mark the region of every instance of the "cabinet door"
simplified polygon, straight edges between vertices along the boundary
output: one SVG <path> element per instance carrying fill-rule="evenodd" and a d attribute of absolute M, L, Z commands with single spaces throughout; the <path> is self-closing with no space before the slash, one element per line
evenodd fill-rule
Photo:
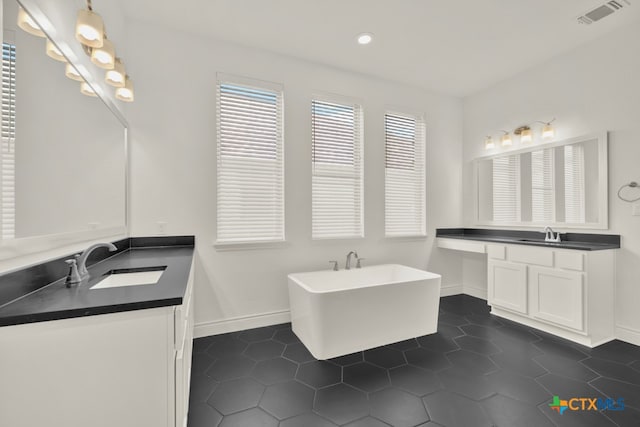
<path fill-rule="evenodd" d="M 489 260 L 488 265 L 489 304 L 496 307 L 524 314 L 527 313 L 527 265 L 501 261 Z"/>
<path fill-rule="evenodd" d="M 531 267 L 530 272 L 531 294 L 531 313 L 534 318 L 577 330 L 584 330 L 583 311 L 584 305 L 583 274 L 579 273 L 547 268 Z"/>

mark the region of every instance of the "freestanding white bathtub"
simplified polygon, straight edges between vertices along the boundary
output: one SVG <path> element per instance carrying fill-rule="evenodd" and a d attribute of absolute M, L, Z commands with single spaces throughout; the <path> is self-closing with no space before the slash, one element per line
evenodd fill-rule
<path fill-rule="evenodd" d="M 335 271 L 331 270 L 289 274 L 288 283 L 293 330 L 316 359 L 327 359 L 436 332 L 439 307 L 440 287 L 440 275 L 396 264 L 369 266 L 359 269 Z"/>

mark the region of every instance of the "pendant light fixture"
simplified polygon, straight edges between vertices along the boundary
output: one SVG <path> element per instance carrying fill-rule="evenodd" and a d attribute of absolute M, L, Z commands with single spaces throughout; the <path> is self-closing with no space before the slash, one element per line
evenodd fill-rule
<path fill-rule="evenodd" d="M 18 27 L 28 33 L 36 36 L 45 38 L 46 36 L 40 27 L 22 7 L 19 7 L 17 22 Z"/>
<path fill-rule="evenodd" d="M 127 74 L 125 77 L 125 83 L 123 87 L 117 88 L 115 94 L 116 98 L 122 101 L 127 102 L 134 102 L 134 94 L 133 83 Z"/>
<path fill-rule="evenodd" d="M 112 43 L 105 36 L 103 40 L 103 45 L 99 48 L 92 48 L 91 53 L 91 61 L 96 65 L 101 68 L 108 70 L 112 70 L 114 68 L 115 58 L 115 49 Z"/>
<path fill-rule="evenodd" d="M 114 62 L 114 69 L 106 71 L 105 79 L 106 83 L 117 88 L 124 87 L 126 74 L 124 65 L 121 58 L 116 58 Z"/>
<path fill-rule="evenodd" d="M 82 82 L 80 85 L 80 90 L 82 94 L 92 97 L 97 97 L 97 95 L 93 88 L 86 82 Z"/>
<path fill-rule="evenodd" d="M 65 62 L 67 62 L 67 60 L 61 52 L 53 42 L 49 39 L 47 39 L 46 44 L 46 54 L 50 57 L 58 61 Z"/>
<path fill-rule="evenodd" d="M 102 48 L 104 41 L 104 24 L 102 18 L 98 14 L 93 11 L 91 0 L 87 0 L 87 9 L 83 9 L 78 11 L 75 31 L 76 39 L 84 45 L 93 48 Z"/>
<path fill-rule="evenodd" d="M 65 67 L 65 76 L 73 80 L 81 82 L 85 80 L 84 79 L 71 63 L 67 63 Z"/>
<path fill-rule="evenodd" d="M 488 135 L 485 140 L 485 149 L 487 150 L 492 149 L 496 146 L 495 145 L 491 136 L 489 135 Z"/>
<path fill-rule="evenodd" d="M 501 145 L 504 146 L 510 146 L 512 145 L 512 141 L 511 136 L 509 132 L 503 130 L 504 134 L 501 138 Z"/>

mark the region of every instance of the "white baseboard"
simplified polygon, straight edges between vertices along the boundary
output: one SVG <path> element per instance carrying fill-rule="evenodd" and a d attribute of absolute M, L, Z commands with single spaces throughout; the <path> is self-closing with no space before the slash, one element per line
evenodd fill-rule
<path fill-rule="evenodd" d="M 464 287 L 464 285 L 461 293 L 481 299 L 486 300 L 487 300 L 488 295 L 487 294 L 487 289 L 481 289 L 470 287 Z"/>
<path fill-rule="evenodd" d="M 457 295 L 463 293 L 463 286 L 461 285 L 449 285 L 445 286 L 441 286 L 441 289 L 440 296 L 443 297 L 454 295 Z"/>
<path fill-rule="evenodd" d="M 278 311 L 238 317 L 196 324 L 194 330 L 194 338 L 209 336 L 267 326 L 291 322 L 290 310 L 282 310 Z"/>
<path fill-rule="evenodd" d="M 615 332 L 616 338 L 622 341 L 632 344 L 640 346 L 640 331 L 626 326 L 616 325 L 615 328 Z"/>

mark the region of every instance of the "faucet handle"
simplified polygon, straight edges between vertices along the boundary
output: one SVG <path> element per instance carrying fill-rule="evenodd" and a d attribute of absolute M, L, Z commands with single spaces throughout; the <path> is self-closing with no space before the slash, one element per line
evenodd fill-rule
<path fill-rule="evenodd" d="M 361 264 L 361 260 L 365 260 L 367 258 L 357 258 L 356 268 L 362 268 Z"/>
<path fill-rule="evenodd" d="M 329 263 L 333 263 L 333 271 L 339 271 L 338 262 L 339 261 L 329 261 Z"/>

